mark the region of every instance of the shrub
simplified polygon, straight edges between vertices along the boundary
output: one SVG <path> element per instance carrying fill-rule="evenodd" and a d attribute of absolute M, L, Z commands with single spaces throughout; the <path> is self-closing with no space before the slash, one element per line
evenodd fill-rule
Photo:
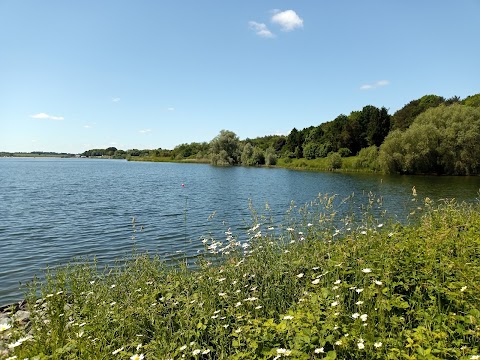
<path fill-rule="evenodd" d="M 338 150 L 338 154 L 339 153 L 341 157 L 347 157 L 351 155 L 351 150 L 347 148 L 341 148 Z"/>
<path fill-rule="evenodd" d="M 327 155 L 327 162 L 330 169 L 337 169 L 341 168 L 342 164 L 342 159 L 339 153 L 337 152 L 333 152 Z"/>
<path fill-rule="evenodd" d="M 370 169 L 375 171 L 379 169 L 378 160 L 378 147 L 374 145 L 369 147 L 361 149 L 358 154 L 357 158 L 354 165 L 357 168 Z"/>

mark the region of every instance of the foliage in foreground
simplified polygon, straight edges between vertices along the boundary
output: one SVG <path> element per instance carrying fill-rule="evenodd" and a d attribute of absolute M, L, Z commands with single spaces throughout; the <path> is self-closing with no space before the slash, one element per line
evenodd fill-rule
<path fill-rule="evenodd" d="M 207 252 L 195 271 L 184 267 L 168 268 L 158 259 L 143 255 L 134 256 L 122 266 L 100 272 L 95 263 L 72 265 L 48 275 L 46 282 L 39 284 L 42 299 L 36 300 L 34 291 L 29 300 L 34 315 L 30 338 L 14 326 L 6 331 L 12 332 L 10 353 L 21 359 L 115 359 L 280 359 L 473 359 L 478 358 L 480 339 L 480 267 L 479 206 L 446 202 L 434 207 L 428 199 L 420 205 L 425 210 L 414 225 L 405 226 L 386 220 L 376 209 L 379 203 L 371 199 L 362 218 L 356 220 L 353 215 L 340 219 L 333 198 L 319 196 L 313 207 L 301 208 L 286 226 L 273 226 L 268 217 L 254 216 L 255 224 L 249 231 L 249 239 L 243 242 L 228 230 L 224 240 L 203 239 Z M 211 264 L 212 256 L 222 257 L 220 262 Z"/>

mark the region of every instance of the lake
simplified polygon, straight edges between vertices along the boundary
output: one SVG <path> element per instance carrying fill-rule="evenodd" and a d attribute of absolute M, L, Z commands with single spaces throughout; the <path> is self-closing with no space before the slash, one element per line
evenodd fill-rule
<path fill-rule="evenodd" d="M 158 254 L 167 260 L 180 256 L 194 257 L 203 247 L 201 239 L 209 234 L 221 235 L 230 228 L 236 233 L 244 232 L 252 223 L 249 202 L 260 212 L 269 204 L 273 218 L 280 222 L 293 201 L 299 205 L 310 202 L 320 193 L 338 194 L 340 199 L 354 193 L 361 200 L 365 193 L 372 192 L 384 198 L 384 208 L 402 220 L 411 209 L 412 187 L 416 188 L 419 198 L 428 197 L 433 199 L 448 198 L 471 201 L 476 200 L 480 186 L 480 177 L 388 176 L 376 174 L 330 173 L 305 172 L 271 168 L 217 167 L 201 164 L 154 163 L 117 160 L 38 158 L 0 158 L 0 305 L 7 304 L 24 298 L 19 284 L 31 280 L 35 274 L 40 275 L 47 265 L 54 267 L 80 257 L 97 258 L 100 263 L 109 263 L 131 254 L 134 244 L 138 250 Z M 143 231 L 132 232 L 132 217 L 138 231 L 143 225 Z"/>

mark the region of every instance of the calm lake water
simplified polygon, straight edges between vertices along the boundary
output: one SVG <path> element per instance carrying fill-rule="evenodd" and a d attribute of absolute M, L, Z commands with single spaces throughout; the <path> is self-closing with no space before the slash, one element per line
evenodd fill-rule
<path fill-rule="evenodd" d="M 246 230 L 252 222 L 248 199 L 261 212 L 267 202 L 276 220 L 281 221 L 292 201 L 299 205 L 310 202 L 320 193 L 338 194 L 340 199 L 354 193 L 360 198 L 370 191 L 384 198 L 384 208 L 403 219 L 411 206 L 411 190 L 414 185 L 420 197 L 445 198 L 474 201 L 480 188 L 480 177 L 417 177 L 330 173 L 303 172 L 279 169 L 234 167 L 226 168 L 195 164 L 155 163 L 111 160 L 37 158 L 0 158 L 0 305 L 19 300 L 24 297 L 19 285 L 30 280 L 48 265 L 53 267 L 79 257 L 98 258 L 100 262 L 110 263 L 132 253 L 132 217 L 136 220 L 137 228 L 144 226 L 144 232 L 137 232 L 135 242 L 138 249 L 157 253 L 167 260 L 181 253 L 193 257 L 202 247 L 201 238 L 211 233 L 220 235 L 229 228 L 236 232 Z M 216 215 L 210 221 L 209 216 L 216 211 Z"/>

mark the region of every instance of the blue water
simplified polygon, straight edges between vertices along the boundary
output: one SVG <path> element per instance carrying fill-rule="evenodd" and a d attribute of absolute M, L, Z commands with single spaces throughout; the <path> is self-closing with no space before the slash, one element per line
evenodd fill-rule
<path fill-rule="evenodd" d="M 227 168 L 198 164 L 155 163 L 112 160 L 38 158 L 0 158 L 0 305 L 19 300 L 24 296 L 20 283 L 24 284 L 48 266 L 64 264 L 78 257 L 96 258 L 101 262 L 110 263 L 131 253 L 134 244 L 141 251 L 146 250 L 159 254 L 168 261 L 179 253 L 194 256 L 202 247 L 201 238 L 210 234 L 220 234 L 230 228 L 237 232 L 247 229 L 252 222 L 248 199 L 260 213 L 268 202 L 273 217 L 280 222 L 293 200 L 298 205 L 310 202 L 320 193 L 338 194 L 340 199 L 354 193 L 359 198 L 370 191 L 384 198 L 384 207 L 393 214 L 403 218 L 410 209 L 411 190 L 414 185 L 420 197 L 441 198 L 453 198 L 472 201 L 477 197 L 480 184 L 480 177 L 416 177 L 303 172 L 280 169 L 235 167 Z M 135 218 L 137 232 L 133 233 L 131 218 Z M 213 219 L 207 220 L 215 212 Z"/>

